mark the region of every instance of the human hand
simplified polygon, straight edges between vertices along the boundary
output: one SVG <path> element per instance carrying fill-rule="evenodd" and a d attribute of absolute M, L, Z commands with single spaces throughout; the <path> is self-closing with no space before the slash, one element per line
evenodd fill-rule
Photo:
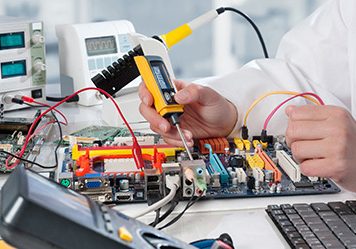
<path fill-rule="evenodd" d="M 175 96 L 176 103 L 184 105 L 184 113 L 180 118 L 180 122 L 186 138 L 188 146 L 193 146 L 193 138 L 196 139 L 210 137 L 218 137 L 227 136 L 232 130 L 237 120 L 237 111 L 235 106 L 211 88 L 193 84 L 188 84 L 182 81 L 175 80 L 175 84 L 178 91 Z M 139 95 L 142 102 L 140 105 L 140 112 L 150 124 L 150 128 L 155 132 L 159 133 L 167 143 L 177 146 L 183 146 L 182 142 L 176 129 L 165 119 L 158 114 L 153 106 L 153 98 L 143 82 L 139 87 Z"/>
<path fill-rule="evenodd" d="M 286 112 L 289 118 L 288 127 L 286 133 L 286 140 L 288 145 L 291 149 L 294 157 L 300 164 L 301 170 L 304 175 L 330 178 L 345 188 L 352 191 L 356 191 L 356 122 L 348 111 L 342 108 L 334 106 L 317 106 L 307 105 L 299 107 L 291 106 L 287 107 Z"/>

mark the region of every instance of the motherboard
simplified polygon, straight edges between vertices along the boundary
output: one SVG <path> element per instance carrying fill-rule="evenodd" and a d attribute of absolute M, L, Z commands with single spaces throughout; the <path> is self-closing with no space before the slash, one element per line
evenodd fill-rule
<path fill-rule="evenodd" d="M 40 112 L 37 112 L 33 118 L 4 118 L 0 119 L 0 151 L 5 151 L 14 155 L 16 155 L 22 148 L 24 144 L 30 127 Z M 24 158 L 30 161 L 35 161 L 36 158 L 40 153 L 41 148 L 48 136 L 53 125 L 53 118 L 49 116 L 45 116 L 38 124 L 37 127 L 40 129 L 33 136 L 29 142 L 24 153 L 23 159 Z M 12 166 L 16 161 L 17 159 L 6 154 L 1 154 L 0 161 L 0 173 L 8 173 L 12 172 L 14 168 Z"/>
<path fill-rule="evenodd" d="M 263 143 L 257 135 L 250 140 L 219 138 L 214 138 L 198 140 L 192 151 L 194 160 L 190 160 L 183 148 L 171 146 L 162 142 L 158 135 L 148 134 L 136 134 L 142 149 L 142 154 L 144 161 L 144 168 L 137 169 L 132 153 L 132 138 L 124 130 L 111 127 L 92 127 L 73 134 L 72 144 L 62 148 L 59 152 L 59 165 L 53 177 L 57 182 L 66 187 L 86 195 L 96 201 L 107 203 L 128 203 L 143 202 L 154 203 L 167 195 L 166 180 L 167 176 L 178 175 L 180 179 L 180 186 L 177 195 L 180 200 L 189 199 L 193 196 L 201 196 L 206 199 L 287 196 L 294 195 L 321 194 L 337 193 L 341 190 L 329 179 L 304 176 L 301 172 L 299 165 L 295 162 L 283 136 L 268 136 L 268 142 Z M 103 136 L 107 131 L 111 131 L 109 136 Z M 89 143 L 90 138 L 95 138 Z"/>

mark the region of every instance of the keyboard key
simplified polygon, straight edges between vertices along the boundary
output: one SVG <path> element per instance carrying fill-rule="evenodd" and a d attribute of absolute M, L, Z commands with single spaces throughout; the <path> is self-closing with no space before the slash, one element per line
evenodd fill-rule
<path fill-rule="evenodd" d="M 292 226 L 292 223 L 290 221 L 287 220 L 279 222 L 280 226 L 283 227 L 288 226 Z"/>
<path fill-rule="evenodd" d="M 312 204 L 311 205 L 311 206 L 317 213 L 322 212 L 331 211 L 331 210 L 327 204 L 323 203 L 314 203 Z"/>
<path fill-rule="evenodd" d="M 341 202 L 329 202 L 328 204 L 331 209 L 336 213 L 339 215 L 342 215 L 353 214 L 352 210 L 345 204 Z"/>
<path fill-rule="evenodd" d="M 279 209 L 278 209 L 274 210 L 272 210 L 271 213 L 273 215 L 281 215 L 285 213 L 281 210 Z"/>
<path fill-rule="evenodd" d="M 288 204 L 283 204 L 279 206 L 281 207 L 280 208 L 284 211 L 286 211 L 288 209 L 293 209 L 292 205 Z"/>
<path fill-rule="evenodd" d="M 280 230 L 284 235 L 293 249 L 299 248 L 300 249 L 308 248 L 315 249 L 340 249 L 344 248 L 351 249 L 356 249 L 356 201 L 349 201 L 345 202 L 313 203 L 312 204 L 300 203 L 292 205 L 288 204 L 284 204 L 280 206 L 276 205 L 269 205 L 266 211 L 270 214 L 270 216 L 282 229 Z"/>
<path fill-rule="evenodd" d="M 286 227 L 282 227 L 282 229 L 285 233 L 292 232 L 297 232 L 296 228 L 293 226 L 284 226 Z"/>
<path fill-rule="evenodd" d="M 278 209 L 279 209 L 281 208 L 277 205 L 268 205 L 267 209 L 270 211 Z"/>
<path fill-rule="evenodd" d="M 334 239 L 331 239 L 327 240 L 323 240 L 322 242 L 326 248 L 331 249 L 331 248 L 334 249 L 334 248 L 337 249 L 343 248 L 343 245 L 338 241 L 340 240 Z"/>

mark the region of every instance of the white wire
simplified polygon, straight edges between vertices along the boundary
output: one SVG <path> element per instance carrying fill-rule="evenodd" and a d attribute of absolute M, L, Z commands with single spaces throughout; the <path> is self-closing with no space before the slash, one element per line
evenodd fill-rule
<path fill-rule="evenodd" d="M 147 214 L 156 210 L 164 206 L 170 202 L 171 201 L 172 201 L 179 187 L 179 176 L 175 176 L 171 178 L 170 176 L 167 176 L 167 188 L 171 189 L 170 190 L 169 194 L 159 201 L 150 206 L 145 210 L 135 215 L 132 215 L 131 217 L 136 219 Z"/>

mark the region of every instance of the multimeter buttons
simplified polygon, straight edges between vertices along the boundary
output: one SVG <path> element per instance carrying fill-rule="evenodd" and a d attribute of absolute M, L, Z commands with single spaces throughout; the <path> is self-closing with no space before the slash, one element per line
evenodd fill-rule
<path fill-rule="evenodd" d="M 164 92 L 164 96 L 166 101 L 169 103 L 173 102 L 172 101 L 171 93 L 170 95 L 168 92 Z"/>

